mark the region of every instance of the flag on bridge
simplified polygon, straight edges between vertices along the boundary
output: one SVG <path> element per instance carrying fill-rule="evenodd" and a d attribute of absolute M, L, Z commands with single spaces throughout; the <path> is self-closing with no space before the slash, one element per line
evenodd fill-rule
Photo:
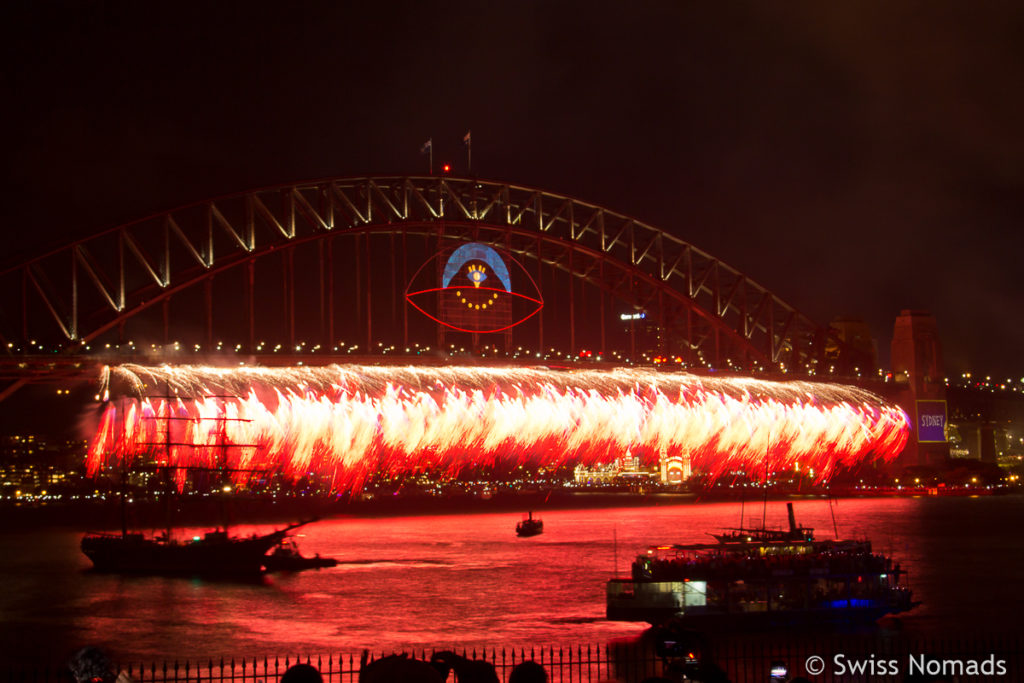
<path fill-rule="evenodd" d="M 471 144 L 471 131 L 467 131 L 467 132 L 463 138 L 463 142 L 468 145 Z"/>
<path fill-rule="evenodd" d="M 421 154 L 429 154 L 428 161 L 428 173 L 432 175 L 432 160 L 433 156 L 432 149 L 432 138 L 430 138 L 421 146 Z"/>

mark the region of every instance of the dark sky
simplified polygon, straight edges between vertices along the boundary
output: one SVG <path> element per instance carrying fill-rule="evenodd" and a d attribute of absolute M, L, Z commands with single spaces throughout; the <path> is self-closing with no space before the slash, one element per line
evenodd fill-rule
<path fill-rule="evenodd" d="M 965 370 L 1021 378 L 1024 337 L 1021 219 L 1024 215 L 1024 7 L 1020 3 L 850 2 L 407 2 L 44 2 L 5 2 L 2 23 L 3 149 L 5 264 L 133 218 L 215 195 L 322 176 L 426 172 L 419 146 L 432 136 L 437 160 L 450 159 L 456 174 L 465 171 L 462 135 L 471 128 L 476 174 L 573 195 L 660 226 L 745 272 L 818 322 L 851 315 L 869 321 L 885 361 L 894 318 L 904 308 L 927 309 L 937 316 L 950 373 Z"/>

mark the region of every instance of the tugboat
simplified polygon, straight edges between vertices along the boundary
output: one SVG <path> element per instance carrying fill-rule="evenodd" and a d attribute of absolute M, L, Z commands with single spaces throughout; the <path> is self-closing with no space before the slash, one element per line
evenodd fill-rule
<path fill-rule="evenodd" d="M 796 526 L 792 505 L 788 502 L 789 530 L 739 529 L 716 535 L 717 543 L 653 546 L 634 560 L 631 578 L 611 578 L 607 583 L 607 619 L 623 621 L 645 621 L 656 626 L 670 622 L 701 630 L 873 622 L 884 616 L 908 611 L 915 606 L 905 582 L 906 572 L 890 558 L 872 552 L 871 541 L 815 541 L 812 529 Z"/>
<path fill-rule="evenodd" d="M 283 541 L 269 554 L 263 558 L 263 565 L 266 571 L 301 571 L 301 570 L 336 566 L 339 562 L 333 558 L 322 557 L 318 554 L 312 557 L 303 556 L 293 540 Z"/>
<path fill-rule="evenodd" d="M 531 510 L 527 517 L 516 524 L 516 534 L 521 537 L 526 537 L 535 536 L 543 533 L 543 521 L 539 518 L 534 518 Z"/>

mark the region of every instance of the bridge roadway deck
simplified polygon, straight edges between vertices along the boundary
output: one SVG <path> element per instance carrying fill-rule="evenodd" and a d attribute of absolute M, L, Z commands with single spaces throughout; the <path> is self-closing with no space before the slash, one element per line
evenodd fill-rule
<path fill-rule="evenodd" d="M 31 384 L 65 384 L 98 379 L 105 366 L 133 363 L 143 365 L 191 365 L 279 367 L 344 365 L 395 366 L 417 365 L 422 366 L 490 366 L 526 368 L 531 367 L 571 370 L 598 369 L 609 370 L 624 366 L 621 362 L 587 360 L 573 361 L 563 359 L 491 358 L 467 355 L 398 354 L 390 355 L 319 354 L 219 354 L 211 355 L 175 353 L 171 354 L 55 354 L 13 355 L 0 358 L 0 402 L 20 387 Z M 824 377 L 800 378 L 780 373 L 757 373 L 756 378 L 771 381 L 790 381 L 798 379 L 855 385 L 884 396 L 891 396 L 896 386 L 873 379 L 842 377 Z M 740 373 L 702 369 L 688 369 L 669 364 L 636 366 L 668 373 L 680 371 L 698 375 L 722 377 L 733 376 L 751 376 Z"/>
<path fill-rule="evenodd" d="M 562 368 L 569 369 L 612 369 L 623 364 L 603 361 L 582 361 L 494 358 L 460 355 L 394 354 L 390 355 L 314 354 L 237 354 L 205 355 L 174 354 L 170 355 L 125 354 L 107 355 L 83 355 L 46 354 L 9 356 L 0 358 L 0 381 L 23 381 L 28 383 L 63 382 L 97 377 L 104 366 L 133 363 L 143 365 L 210 365 L 222 367 L 254 366 L 277 367 L 345 365 L 402 366 L 410 365 L 431 366 L 459 365 Z"/>

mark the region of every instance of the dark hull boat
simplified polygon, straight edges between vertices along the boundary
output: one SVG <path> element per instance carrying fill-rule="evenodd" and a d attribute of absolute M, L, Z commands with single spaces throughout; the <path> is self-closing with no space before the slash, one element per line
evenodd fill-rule
<path fill-rule="evenodd" d="M 82 538 L 81 550 L 92 561 L 96 571 L 132 573 L 211 575 L 254 575 L 262 572 L 267 553 L 286 539 L 290 531 L 309 522 L 300 522 L 267 534 L 247 537 L 233 537 L 222 531 L 213 531 L 189 540 L 170 539 L 166 534 L 156 537 L 147 537 L 140 533 L 112 534 L 91 533 Z"/>
<path fill-rule="evenodd" d="M 533 518 L 532 511 L 528 513 L 528 517 L 517 523 L 516 528 L 517 535 L 521 537 L 526 537 L 535 536 L 543 533 L 543 521 L 538 518 Z"/>

